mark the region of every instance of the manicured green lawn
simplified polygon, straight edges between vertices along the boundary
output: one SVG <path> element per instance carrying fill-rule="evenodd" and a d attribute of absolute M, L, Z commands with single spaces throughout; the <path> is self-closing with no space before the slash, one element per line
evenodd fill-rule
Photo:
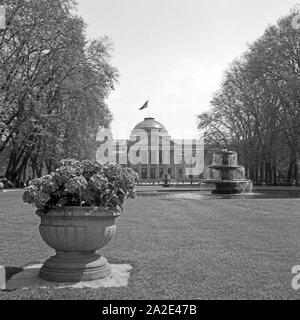
<path fill-rule="evenodd" d="M 128 287 L 104 289 L 59 289 L 19 290 L 12 292 L 0 292 L 0 299 L 300 299 L 300 291 L 294 291 L 290 285 L 293 277 L 291 270 L 294 265 L 300 265 L 300 199 L 244 200 L 173 200 L 156 197 L 142 197 L 128 202 L 124 215 L 117 220 L 117 233 L 112 242 L 102 250 L 103 255 L 112 263 L 129 263 L 133 266 Z M 43 243 L 38 232 L 39 218 L 34 215 L 34 208 L 21 202 L 21 192 L 0 193 L 0 265 L 16 267 L 43 261 L 54 252 Z"/>

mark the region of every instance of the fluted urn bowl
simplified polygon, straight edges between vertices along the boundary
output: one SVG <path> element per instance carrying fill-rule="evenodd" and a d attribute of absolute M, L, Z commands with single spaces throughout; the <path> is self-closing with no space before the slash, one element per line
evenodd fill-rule
<path fill-rule="evenodd" d="M 41 219 L 41 223 L 39 229 L 42 239 L 51 247 L 56 251 L 55 255 L 47 259 L 40 270 L 39 277 L 44 280 L 58 282 L 68 282 L 89 281 L 104 278 L 110 276 L 111 272 L 111 268 L 106 259 L 96 252 L 110 242 L 116 230 L 115 220 L 119 215 L 110 210 L 99 207 L 64 207 L 61 209 L 52 209 L 46 213 L 39 211 L 36 212 Z"/>

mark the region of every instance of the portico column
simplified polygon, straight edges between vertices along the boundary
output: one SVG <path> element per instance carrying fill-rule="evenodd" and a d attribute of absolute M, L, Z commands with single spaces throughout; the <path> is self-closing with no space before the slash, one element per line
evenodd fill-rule
<path fill-rule="evenodd" d="M 147 167 L 147 179 L 150 179 L 150 165 L 148 162 Z"/>
<path fill-rule="evenodd" d="M 156 165 L 156 170 L 155 175 L 157 181 L 159 178 L 160 166 L 158 165 Z"/>

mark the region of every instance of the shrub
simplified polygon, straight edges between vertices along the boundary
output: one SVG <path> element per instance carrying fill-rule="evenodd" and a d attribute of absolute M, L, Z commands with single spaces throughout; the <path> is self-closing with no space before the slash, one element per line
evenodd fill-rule
<path fill-rule="evenodd" d="M 118 212 L 122 211 L 124 202 L 129 198 L 135 198 L 136 194 L 136 185 L 139 178 L 137 173 L 130 168 L 123 168 L 117 164 L 111 164 L 104 166 L 88 160 L 80 161 L 73 159 L 65 159 L 60 162 L 60 167 L 54 172 L 37 179 L 31 180 L 23 195 L 23 201 L 27 203 L 35 205 L 38 209 L 47 212 L 52 208 L 61 208 L 65 206 L 97 206 L 106 208 Z"/>

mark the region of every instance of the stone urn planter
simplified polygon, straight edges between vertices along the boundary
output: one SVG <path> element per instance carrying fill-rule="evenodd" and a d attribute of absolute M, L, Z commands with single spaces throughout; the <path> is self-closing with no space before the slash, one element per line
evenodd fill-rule
<path fill-rule="evenodd" d="M 38 210 L 37 214 L 41 219 L 41 223 L 39 229 L 42 239 L 51 247 L 56 250 L 56 254 L 45 261 L 40 271 L 39 276 L 44 280 L 58 282 L 68 282 L 89 281 L 104 278 L 110 276 L 111 272 L 110 266 L 106 259 L 95 251 L 100 249 L 109 243 L 113 236 L 116 230 L 115 219 L 120 215 L 109 210 L 98 207 L 65 207 L 61 209 L 52 209 L 46 214 Z"/>
<path fill-rule="evenodd" d="M 136 195 L 136 185 L 138 181 L 138 174 L 130 168 L 124 168 L 117 164 L 102 165 L 96 162 L 89 160 L 80 161 L 68 158 L 60 161 L 60 165 L 53 173 L 31 180 L 23 195 L 23 201 L 33 205 L 38 209 L 36 213 L 41 219 L 39 230 L 43 240 L 56 251 L 55 255 L 47 259 L 40 270 L 39 277 L 45 280 L 56 282 L 68 282 L 89 281 L 104 278 L 110 276 L 111 272 L 110 266 L 105 258 L 96 252 L 110 242 L 116 230 L 115 220 L 123 210 L 123 205 L 128 198 L 134 199 Z"/>

